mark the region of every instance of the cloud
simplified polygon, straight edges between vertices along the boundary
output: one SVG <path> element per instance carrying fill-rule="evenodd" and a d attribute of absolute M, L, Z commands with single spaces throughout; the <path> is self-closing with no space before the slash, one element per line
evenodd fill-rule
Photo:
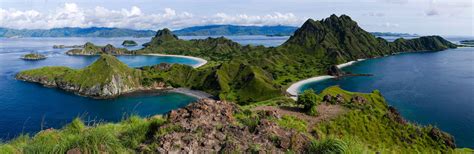
<path fill-rule="evenodd" d="M 427 16 L 435 16 L 440 15 L 439 11 L 435 9 L 432 8 L 432 9 L 427 10 L 425 14 Z"/>
<path fill-rule="evenodd" d="M 234 15 L 223 13 L 219 13 L 209 16 L 197 16 L 188 12 L 179 12 L 170 8 L 166 8 L 159 13 L 152 13 L 148 14 L 143 12 L 139 7 L 133 6 L 129 9 L 112 10 L 100 6 L 90 9 L 85 9 L 80 7 L 74 3 L 66 3 L 61 7 L 57 8 L 45 13 L 34 10 L 26 10 L 6 9 L 0 8 L 0 27 L 34 29 L 40 29 L 64 27 L 114 27 L 140 29 L 160 29 L 165 27 L 174 29 L 197 25 L 216 24 L 262 25 L 297 25 L 305 20 L 299 18 L 292 13 L 284 13 L 276 12 L 264 15 L 256 15 L 238 14 Z"/>

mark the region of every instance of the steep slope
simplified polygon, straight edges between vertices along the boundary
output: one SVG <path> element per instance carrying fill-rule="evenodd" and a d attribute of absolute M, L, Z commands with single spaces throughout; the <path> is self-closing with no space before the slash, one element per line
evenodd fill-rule
<path fill-rule="evenodd" d="M 164 88 L 163 85 L 159 86 L 155 83 L 147 87 L 143 87 L 141 83 L 141 71 L 130 68 L 125 64 L 121 62 L 112 55 L 103 54 L 101 57 L 92 64 L 82 69 L 77 70 L 65 67 L 47 67 L 19 72 L 16 76 L 17 79 L 30 82 L 36 82 L 49 87 L 55 87 L 76 93 L 77 94 L 97 98 L 107 98 L 114 97 L 119 95 L 137 90 L 149 88 Z"/>
<path fill-rule="evenodd" d="M 399 52 L 422 51 L 437 51 L 456 47 L 455 45 L 438 36 L 429 36 L 407 40 L 400 39 L 392 43 L 381 38 L 377 38 L 368 32 L 359 27 L 357 23 L 348 16 L 344 15 L 338 17 L 334 14 L 329 17 L 320 21 L 308 20 L 296 31 L 294 35 L 287 40 L 281 47 L 291 50 L 304 50 L 314 54 L 323 54 L 325 59 L 332 61 L 336 64 L 358 59 L 363 59 L 387 55 Z"/>
<path fill-rule="evenodd" d="M 66 52 L 66 54 L 71 55 L 92 55 L 107 54 L 120 55 L 131 54 L 133 53 L 124 48 L 116 48 L 112 45 L 108 44 L 105 46 L 97 46 L 92 43 L 88 42 L 84 44 L 83 48 L 79 49 L 72 49 Z"/>

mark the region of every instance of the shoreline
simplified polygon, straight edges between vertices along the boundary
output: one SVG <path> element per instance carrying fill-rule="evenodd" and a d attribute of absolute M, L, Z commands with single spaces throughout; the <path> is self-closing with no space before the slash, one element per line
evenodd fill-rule
<path fill-rule="evenodd" d="M 319 75 L 321 76 L 317 76 L 301 80 L 294 83 L 290 85 L 291 86 L 287 88 L 286 92 L 288 92 L 291 96 L 292 99 L 296 100 L 299 90 L 302 86 L 309 83 L 316 82 L 328 79 L 335 78 L 335 76 L 325 75 Z M 363 61 L 367 59 L 358 59 L 355 61 L 351 61 L 344 63 L 336 65 L 339 69 L 352 65 L 357 62 Z"/>
<path fill-rule="evenodd" d="M 204 59 L 196 57 L 190 56 L 178 55 L 162 54 L 158 54 L 155 53 L 151 54 L 146 54 L 144 55 L 156 56 L 173 57 L 177 57 L 186 58 L 198 61 L 199 63 L 191 66 L 194 68 L 198 68 L 206 64 L 207 64 L 208 61 Z"/>
<path fill-rule="evenodd" d="M 199 99 L 208 98 L 213 98 L 214 96 L 203 91 L 189 89 L 187 88 L 171 88 L 173 89 L 168 89 L 164 91 L 179 93 L 190 96 L 195 97 Z"/>

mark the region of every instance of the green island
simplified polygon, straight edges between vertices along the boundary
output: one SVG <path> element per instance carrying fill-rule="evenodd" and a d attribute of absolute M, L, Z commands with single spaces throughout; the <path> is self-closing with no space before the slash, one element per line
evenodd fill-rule
<path fill-rule="evenodd" d="M 115 48 L 113 45 L 109 44 L 105 45 L 107 46 L 99 46 L 92 44 L 94 43 L 87 42 L 81 47 L 83 48 L 78 48 L 72 49 L 67 51 L 66 54 L 71 55 L 91 55 L 108 54 L 119 55 L 123 55 L 132 54 L 127 49 L 123 48 Z"/>
<path fill-rule="evenodd" d="M 135 41 L 131 40 L 124 40 L 122 44 L 124 46 L 137 46 L 138 45 Z"/>
<path fill-rule="evenodd" d="M 45 56 L 45 55 L 37 53 L 29 53 L 31 54 L 26 54 L 21 57 L 21 59 L 28 60 L 40 60 L 48 58 Z"/>
<path fill-rule="evenodd" d="M 359 59 L 372 58 L 405 52 L 428 51 L 438 51 L 457 47 L 439 36 L 428 36 L 412 39 L 397 39 L 393 43 L 376 37 L 359 27 L 356 22 L 346 15 L 333 16 L 319 21 L 308 19 L 282 46 L 272 47 L 241 45 L 223 37 L 194 40 L 181 40 L 168 29 L 159 30 L 145 48 L 129 52 L 133 54 L 147 54 L 154 53 L 183 55 L 200 57 L 209 60 L 207 64 L 199 68 L 178 64 L 162 64 L 137 68 L 130 68 L 105 52 L 93 52 L 102 56 L 88 67 L 79 70 L 63 67 L 47 67 L 23 71 L 17 74 L 16 79 L 39 83 L 49 87 L 56 87 L 89 97 L 110 98 L 128 92 L 145 89 L 153 89 L 186 88 L 203 91 L 215 96 L 217 100 L 211 99 L 202 99 L 183 108 L 174 110 L 165 115 L 143 118 L 132 116 L 118 123 L 99 123 L 87 126 L 80 119 L 76 119 L 61 129 L 46 129 L 32 136 L 24 135 L 0 145 L 0 152 L 13 153 L 32 153 L 36 152 L 53 153 L 91 153 L 114 152 L 122 153 L 213 152 L 231 153 L 236 152 L 303 153 L 473 153 L 473 149 L 457 148 L 453 137 L 434 126 L 421 126 L 404 120 L 395 108 L 389 106 L 379 91 L 375 90 L 371 93 L 358 93 L 346 91 L 336 86 L 328 88 L 320 92 L 306 91 L 299 95 L 297 101 L 291 99 L 285 91 L 292 83 L 310 77 L 327 74 L 329 69 L 335 65 Z M 85 47 L 82 51 L 90 49 Z"/>

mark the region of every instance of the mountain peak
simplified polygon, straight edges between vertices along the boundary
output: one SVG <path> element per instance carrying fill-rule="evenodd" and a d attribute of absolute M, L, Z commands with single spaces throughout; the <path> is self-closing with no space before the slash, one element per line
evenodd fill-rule
<path fill-rule="evenodd" d="M 87 67 L 86 66 L 86 70 L 96 71 L 99 70 L 103 70 L 101 71 L 102 73 L 107 72 L 119 72 L 128 71 L 130 68 L 124 63 L 118 60 L 115 56 L 108 54 L 101 54 L 99 58 L 93 63 Z"/>
<path fill-rule="evenodd" d="M 178 37 L 172 33 L 169 29 L 165 28 L 161 30 L 158 30 L 155 36 L 155 38 L 154 36 L 149 44 L 150 45 L 159 45 L 164 42 L 167 41 L 171 41 L 178 40 Z"/>

